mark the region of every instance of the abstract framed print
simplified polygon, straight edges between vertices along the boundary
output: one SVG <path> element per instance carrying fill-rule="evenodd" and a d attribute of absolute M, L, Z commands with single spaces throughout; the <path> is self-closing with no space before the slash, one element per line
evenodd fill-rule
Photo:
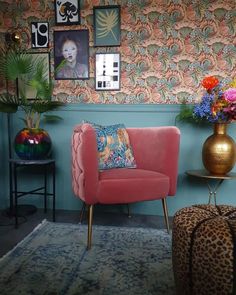
<path fill-rule="evenodd" d="M 76 25 L 80 24 L 80 1 L 78 0 L 54 0 L 55 12 L 55 21 L 56 25 Z"/>
<path fill-rule="evenodd" d="M 89 79 L 89 32 L 86 28 L 81 30 L 55 31 L 54 32 L 54 57 L 55 79 L 58 80 L 68 80 Z"/>
<path fill-rule="evenodd" d="M 120 40 L 121 36 L 120 29 L 121 24 L 120 19 L 120 5 L 113 5 L 109 6 L 95 6 L 93 9 L 94 32 L 94 46 L 120 46 Z"/>
<path fill-rule="evenodd" d="M 26 54 L 32 55 L 32 56 L 36 63 L 37 62 L 42 62 L 44 63 L 44 67 L 43 67 L 45 74 L 46 72 L 45 78 L 47 78 L 49 82 L 50 76 L 50 56 L 49 52 L 32 52 Z M 36 98 L 36 90 L 31 87 L 28 83 L 23 80 L 17 79 L 17 91 L 18 97 L 21 92 L 24 92 L 26 96 L 27 99 L 32 99 L 32 100 Z"/>
<path fill-rule="evenodd" d="M 31 25 L 31 34 L 32 48 L 48 48 L 49 46 L 49 26 L 48 22 L 32 22 Z"/>
<path fill-rule="evenodd" d="M 120 53 L 96 53 L 95 64 L 95 89 L 98 90 L 120 90 Z"/>

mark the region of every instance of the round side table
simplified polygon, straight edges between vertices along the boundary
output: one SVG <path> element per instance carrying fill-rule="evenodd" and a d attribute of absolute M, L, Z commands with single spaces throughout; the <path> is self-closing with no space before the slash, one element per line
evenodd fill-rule
<path fill-rule="evenodd" d="M 209 195 L 208 204 L 210 204 L 213 197 L 214 201 L 215 206 L 216 204 L 216 195 L 217 191 L 224 180 L 236 180 L 236 173 L 232 172 L 229 173 L 225 175 L 216 175 L 212 174 L 205 170 L 188 170 L 187 169 L 186 174 L 190 176 L 199 178 L 205 180 L 208 187 Z M 214 186 L 213 187 L 210 183 L 212 180 L 216 180 L 216 185 Z"/>

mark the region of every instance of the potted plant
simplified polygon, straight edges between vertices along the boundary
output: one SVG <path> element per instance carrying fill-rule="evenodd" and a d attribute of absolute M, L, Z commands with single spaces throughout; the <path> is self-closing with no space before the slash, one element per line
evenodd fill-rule
<path fill-rule="evenodd" d="M 49 155 L 51 148 L 51 140 L 47 132 L 39 127 L 42 118 L 42 114 L 51 111 L 55 110 L 64 105 L 64 102 L 52 101 L 52 95 L 53 87 L 51 79 L 46 76 L 46 70 L 44 67 L 44 61 L 41 57 L 34 58 L 25 51 L 15 48 L 0 49 L 0 77 L 6 79 L 6 91 L 0 95 L 0 112 L 13 113 L 20 109 L 24 111 L 24 118 L 22 118 L 25 124 L 25 128 L 18 133 L 15 139 L 15 150 L 18 156 L 23 159 L 43 159 Z M 35 96 L 33 99 L 28 99 L 26 95 L 26 87 L 24 86 L 30 87 L 34 90 Z M 62 119 L 58 116 L 44 115 L 44 119 L 45 121 Z M 17 82 L 22 87 L 10 87 L 11 82 Z"/>

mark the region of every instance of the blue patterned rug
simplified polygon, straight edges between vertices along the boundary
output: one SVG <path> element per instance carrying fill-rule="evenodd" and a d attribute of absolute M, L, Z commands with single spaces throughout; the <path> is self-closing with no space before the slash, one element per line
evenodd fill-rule
<path fill-rule="evenodd" d="M 174 283 L 172 271 L 171 252 L 171 236 L 163 230 L 106 226 L 93 226 L 93 242 L 91 250 L 86 251 L 86 244 L 87 226 L 83 225 L 43 221 L 38 227 L 11 251 L 0 260 L 0 295 L 7 295 L 18 294 L 29 295 L 78 295 L 82 294 L 97 295 L 170 295 L 174 294 Z"/>

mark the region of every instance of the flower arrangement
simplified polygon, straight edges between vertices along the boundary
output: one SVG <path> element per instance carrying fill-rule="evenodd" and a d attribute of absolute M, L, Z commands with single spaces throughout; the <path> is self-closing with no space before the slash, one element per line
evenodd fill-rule
<path fill-rule="evenodd" d="M 202 80 L 201 85 L 205 88 L 205 92 L 202 97 L 201 101 L 193 106 L 188 106 L 185 102 L 181 107 L 180 113 L 176 116 L 176 120 L 180 121 L 184 121 L 196 123 L 206 122 L 215 123 L 229 123 L 236 120 L 236 78 L 230 83 L 226 85 L 219 81 L 218 77 L 212 76 L 207 76 Z"/>
<path fill-rule="evenodd" d="M 236 120 L 236 80 L 228 85 L 224 86 L 215 76 L 208 76 L 203 79 L 201 84 L 205 89 L 206 91 L 202 98 L 201 102 L 195 105 L 193 109 L 193 117 L 194 117 L 214 123 L 218 122 L 219 123 L 223 123 L 227 122 L 228 123 Z"/>

